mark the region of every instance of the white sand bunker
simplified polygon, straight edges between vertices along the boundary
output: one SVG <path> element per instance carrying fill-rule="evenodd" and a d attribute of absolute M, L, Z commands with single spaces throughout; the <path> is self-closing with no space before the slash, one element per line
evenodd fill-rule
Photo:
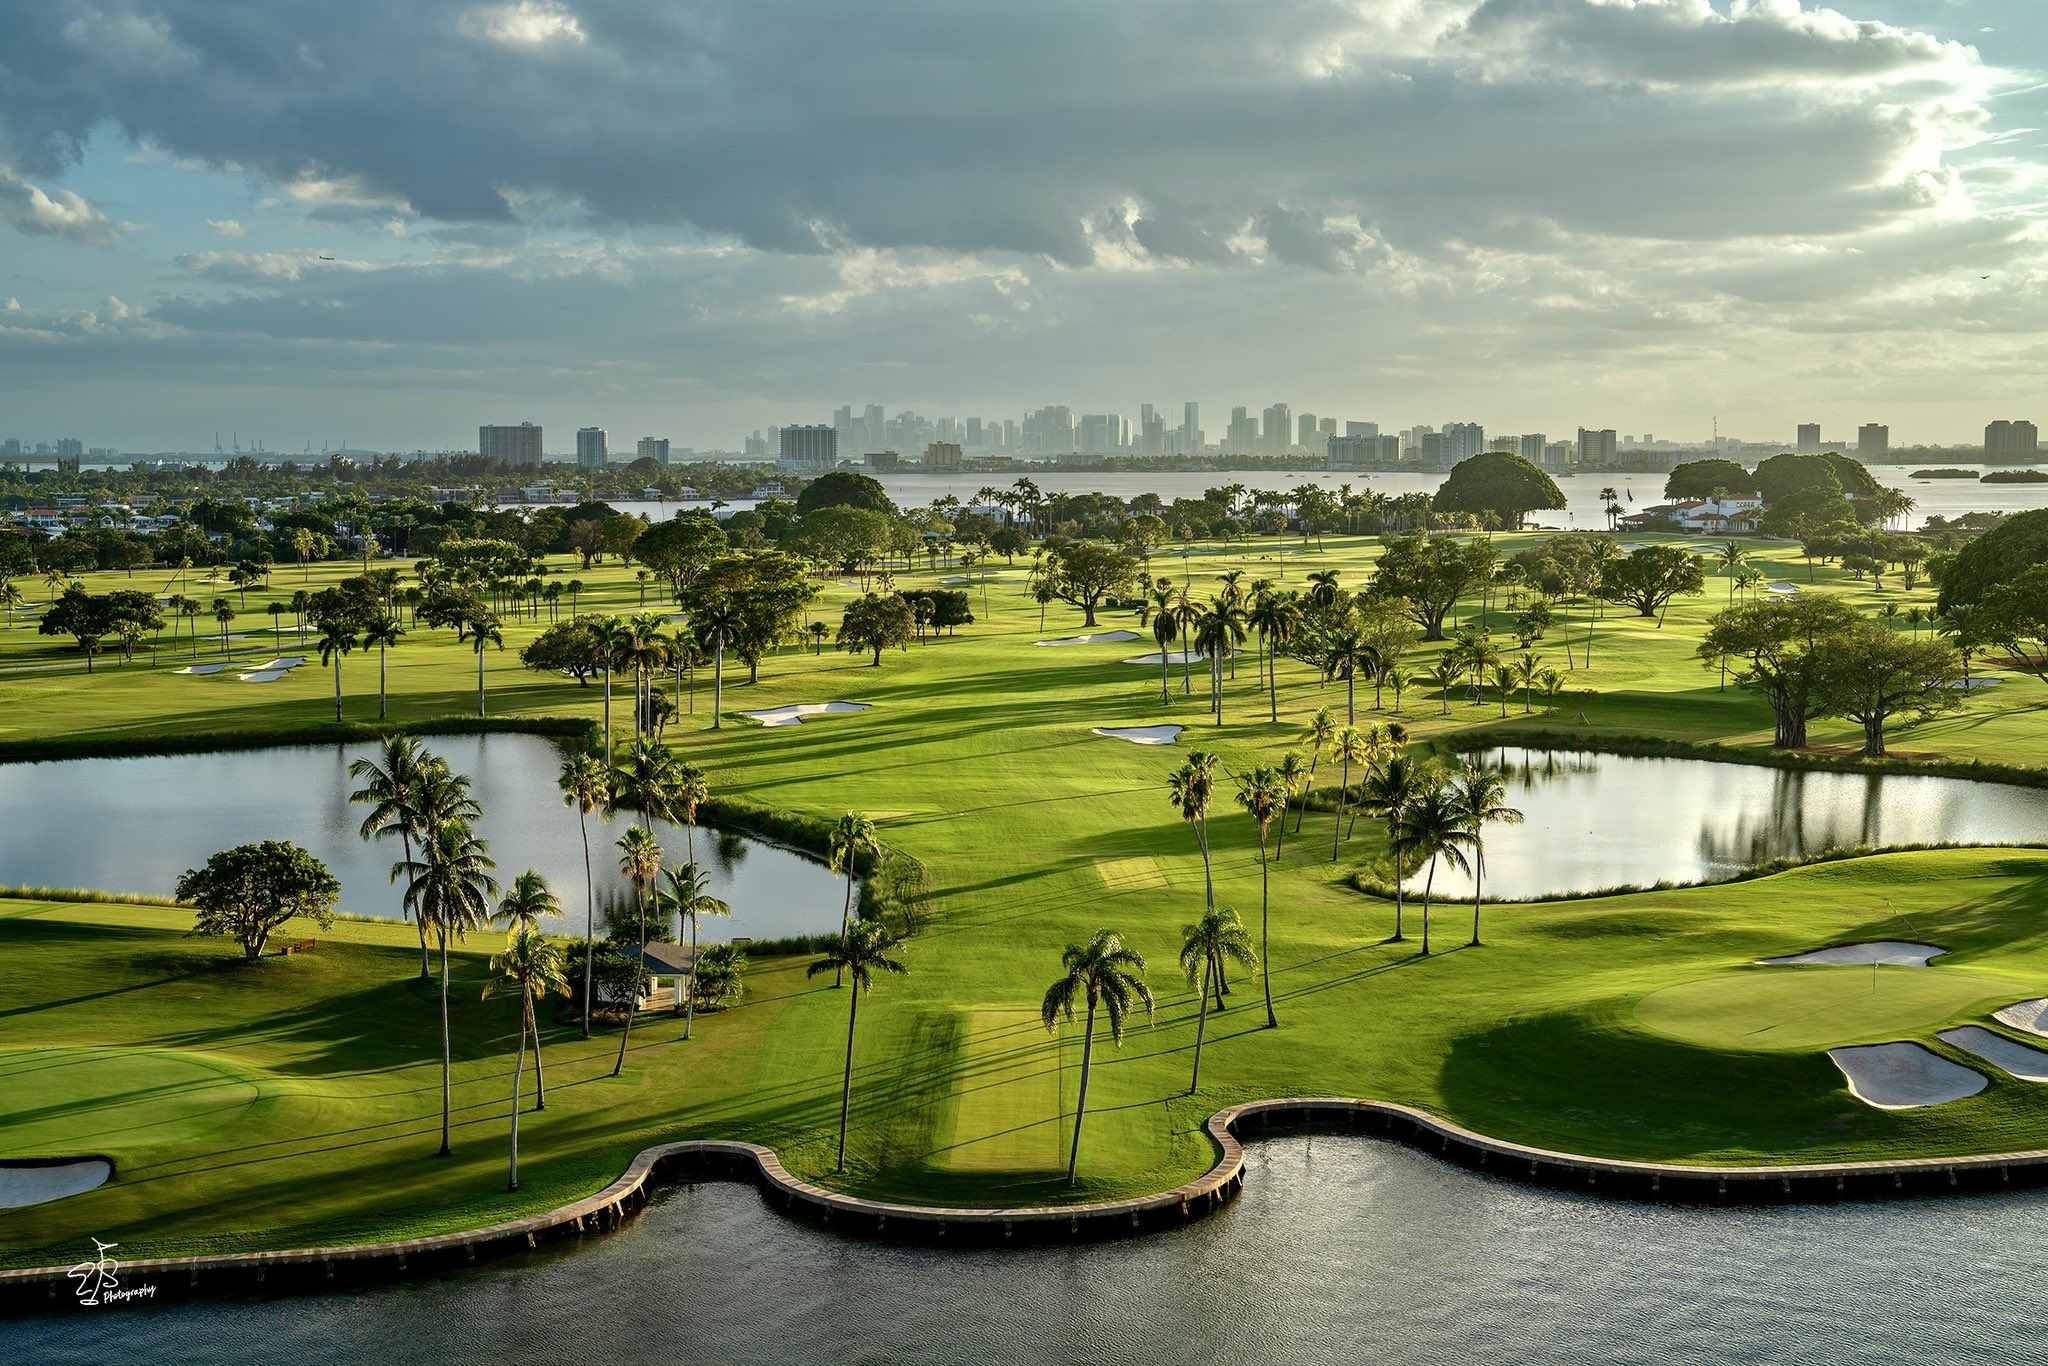
<path fill-rule="evenodd" d="M 104 1184 L 112 1175 L 112 1167 L 102 1159 L 82 1159 L 77 1161 L 21 1165 L 0 1165 L 0 1210 L 44 1203 L 89 1191 Z"/>
<path fill-rule="evenodd" d="M 1976 1026 L 1964 1026 L 1940 1032 L 1939 1037 L 1961 1050 L 1980 1058 L 2016 1078 L 2032 1082 L 2048 1082 L 2048 1052 L 2007 1038 L 1992 1031 Z"/>
<path fill-rule="evenodd" d="M 237 680 L 248 683 L 270 683 L 286 677 L 290 671 L 285 669 L 261 669 L 239 674 Z"/>
<path fill-rule="evenodd" d="M 1127 630 L 1114 630 L 1110 631 L 1034 642 L 1036 646 L 1049 647 L 1115 642 L 1123 642 L 1138 639 L 1138 633 Z"/>
<path fill-rule="evenodd" d="M 2048 1037 L 2048 997 L 2022 1001 L 1996 1011 L 1995 1018 L 2002 1023 L 2024 1031 Z"/>
<path fill-rule="evenodd" d="M 256 666 L 259 671 L 282 670 L 290 670 L 304 665 L 306 661 L 304 657 L 281 657 Z"/>
<path fill-rule="evenodd" d="M 1925 967 L 1931 958 L 1943 955 L 1948 951 L 1937 946 L 1901 941 L 1875 941 L 1831 947 L 1797 955 L 1757 960 L 1766 965 L 1805 964 L 1828 965 L 1880 965 Z"/>
<path fill-rule="evenodd" d="M 1975 1094 L 1989 1085 L 1985 1075 L 1949 1061 L 1915 1042 L 1895 1042 L 1872 1045 L 1843 1047 L 1828 1050 L 1828 1056 L 1844 1074 L 1852 1094 L 1871 1106 L 1891 1110 L 1919 1108 L 1942 1104 Z"/>
<path fill-rule="evenodd" d="M 827 714 L 854 713 L 870 709 L 869 704 L 858 704 L 837 701 L 828 703 L 806 704 L 794 704 L 766 710 L 744 712 L 741 714 L 758 721 L 765 727 L 773 727 L 799 725 L 805 717 Z"/>
<path fill-rule="evenodd" d="M 192 675 L 207 675 L 216 674 L 226 670 L 229 666 L 224 663 L 209 663 L 184 667 L 174 671 L 179 674 Z"/>
<path fill-rule="evenodd" d="M 1773 593 L 1784 594 L 1797 594 L 1800 590 L 1799 586 L 1787 581 L 1775 581 L 1767 584 L 1767 590 Z"/>
<path fill-rule="evenodd" d="M 1159 726 L 1116 728 L 1094 728 L 1091 733 L 1108 738 L 1116 738 L 1143 745 L 1172 745 L 1184 727 L 1179 725 L 1157 725 Z"/>
<path fill-rule="evenodd" d="M 1165 654 L 1164 662 L 1174 664 L 1206 663 L 1209 659 L 1206 653 L 1198 651 L 1175 651 Z M 1162 655 L 1156 652 L 1149 654 L 1124 660 L 1123 663 L 1159 667 L 1162 662 Z M 1231 651 L 1225 657 L 1233 657 L 1239 652 Z"/>

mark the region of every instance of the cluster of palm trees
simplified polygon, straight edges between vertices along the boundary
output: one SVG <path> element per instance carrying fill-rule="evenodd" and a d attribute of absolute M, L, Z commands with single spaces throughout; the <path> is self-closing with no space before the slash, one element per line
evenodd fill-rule
<path fill-rule="evenodd" d="M 598 661 L 604 675 L 603 725 L 605 753 L 612 752 L 612 681 L 615 671 L 633 674 L 633 738 L 636 745 L 659 736 L 678 713 L 673 695 L 683 693 L 687 674 L 690 711 L 694 711 L 694 670 L 705 662 L 697 631 L 692 624 L 671 624 L 663 613 L 645 611 L 629 615 L 613 615 L 596 620 L 591 628 L 598 647 Z M 733 632 L 733 623 L 702 622 L 714 647 L 714 726 L 722 701 L 722 654 Z M 671 670 L 674 677 L 674 693 L 665 693 L 654 684 L 658 678 Z M 699 617 L 717 617 L 715 610 Z"/>

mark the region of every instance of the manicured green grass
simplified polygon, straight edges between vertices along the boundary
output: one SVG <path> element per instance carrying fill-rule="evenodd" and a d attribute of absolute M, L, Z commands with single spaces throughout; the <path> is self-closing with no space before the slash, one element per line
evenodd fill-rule
<path fill-rule="evenodd" d="M 330 1242 L 465 1227 L 589 1193 L 649 1142 L 712 1134 L 770 1143 L 798 1175 L 879 1197 L 982 1203 L 1097 1198 L 1170 1187 L 1214 1158 L 1200 1122 L 1220 1104 L 1278 1094 L 1350 1094 L 1404 1101 L 1500 1136 L 1609 1155 L 1732 1162 L 1966 1152 L 2048 1146 L 2048 1094 L 2004 1078 L 1973 1098 L 1924 1112 L 1877 1112 L 1848 1096 L 1824 1046 L 1932 1032 L 2048 987 L 2047 858 L 2025 851 L 1936 851 L 1815 866 L 1746 884 L 1489 910 L 1488 946 L 1414 958 L 1414 943 L 1387 944 L 1392 909 L 1342 884 L 1380 845 L 1368 821 L 1332 864 L 1329 815 L 1313 812 L 1272 873 L 1272 969 L 1280 1029 L 1266 1031 L 1256 978 L 1236 973 L 1228 1009 L 1210 1018 L 1200 1094 L 1187 1096 L 1197 1004 L 1174 964 L 1181 927 L 1200 913 L 1203 871 L 1193 836 L 1166 801 L 1165 777 L 1194 744 L 1219 751 L 1231 772 L 1278 757 L 1317 706 L 1344 707 L 1342 690 L 1283 660 L 1278 725 L 1244 655 L 1219 729 L 1208 722 L 1203 678 L 1162 706 L 1158 668 L 1124 664 L 1150 641 L 1037 649 L 1030 642 L 1082 630 L 1079 612 L 1022 597 L 1022 569 L 973 601 L 982 623 L 868 666 L 862 657 L 787 651 L 764 661 L 757 687 L 729 665 L 726 710 L 843 699 L 873 708 L 778 729 L 710 721 L 709 671 L 667 739 L 723 793 L 814 816 L 888 811 L 882 835 L 930 868 L 935 922 L 901 950 L 912 976 L 884 980 L 862 1006 L 847 1173 L 832 1174 L 847 997 L 790 960 L 756 961 L 741 1008 L 701 1020 L 690 1044 L 667 1018 L 641 1021 L 622 1077 L 609 1078 L 617 1035 L 548 1031 L 549 1108 L 522 1123 L 522 1192 L 502 1190 L 514 1024 L 510 1000 L 478 1001 L 491 937 L 476 938 L 456 960 L 457 1156 L 438 1161 L 438 1002 L 418 983 L 411 927 L 342 923 L 310 954 L 242 968 L 226 944 L 185 938 L 181 912 L 143 906 L 11 902 L 0 908 L 0 998 L 8 1068 L 43 1068 L 0 1090 L 0 1150 L 15 1157 L 107 1153 L 120 1174 L 101 1191 L 0 1218 L 0 1258 L 15 1264 L 64 1259 L 97 1232 L 138 1256 Z M 1360 690 L 1360 719 L 1400 719 L 1421 739 L 1486 727 L 1753 745 L 1769 738 L 1768 710 L 1694 662 L 1690 647 L 1726 591 L 1716 580 L 1663 622 L 1607 614 L 1559 715 L 1409 692 L 1398 718 Z M 171 745 L 194 732 L 300 736 L 332 719 L 332 674 L 313 663 L 274 685 L 180 676 L 141 663 L 82 672 L 4 672 L 51 656 L 45 640 L 0 627 L 0 738 Z M 1062 1181 L 1080 1049 L 1072 1029 L 1049 1039 L 1035 1017 L 1064 945 L 1112 926 L 1149 958 L 1160 1010 L 1118 1049 L 1098 1035 L 1078 1191 Z M 1899 750 L 2034 766 L 2048 761 L 2038 682 L 2011 675 L 1960 713 L 1895 737 Z M 390 655 L 392 719 L 412 726 L 475 713 L 475 656 L 443 632 L 419 631 Z M 1920 938 L 1955 950 L 1925 970 L 1881 969 L 1878 1007 L 1849 1003 L 1869 969 L 1751 969 L 1752 960 L 1851 939 Z M 515 655 L 543 614 L 485 660 L 492 716 L 596 718 L 600 691 L 519 670 Z M 1195 583 L 1237 565 L 1298 587 L 1312 566 L 1363 582 L 1374 546 L 1332 537 L 1323 553 L 1275 559 L 1271 544 L 1189 560 Z M 1219 897 L 1257 927 L 1257 838 L 1224 785 L 1211 821 Z M 584 610 L 633 610 L 639 590 L 614 566 L 585 572 Z M 358 653 L 343 663 L 348 719 L 374 721 L 376 659 Z M 1180 746 L 1154 749 L 1090 735 L 1091 726 L 1188 724 Z M 1931 604 L 1930 592 L 1877 594 L 1820 570 L 1817 589 Z M 1582 606 L 1538 650 L 1562 665 L 1561 632 L 1584 638 Z M 1769 572 L 1805 584 L 1805 567 L 1775 546 Z M 854 588 L 833 582 L 818 611 L 832 621 Z M 1463 944 L 1460 911 L 1442 911 L 1440 944 Z M 1815 743 L 1852 745 L 1849 728 L 1827 723 Z M 1742 1033 L 1760 1013 L 1781 1023 L 1761 1039 Z M 222 845 L 291 831 L 222 831 Z M 316 566 L 310 588 L 348 571 Z"/>

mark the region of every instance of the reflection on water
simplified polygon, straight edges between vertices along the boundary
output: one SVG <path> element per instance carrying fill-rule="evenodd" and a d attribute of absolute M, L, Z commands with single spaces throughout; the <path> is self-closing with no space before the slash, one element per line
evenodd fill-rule
<path fill-rule="evenodd" d="M 1806 771 L 1683 759 L 1648 759 L 1587 752 L 1510 747 L 1486 753 L 1509 777 L 1508 804 L 1524 813 L 1525 823 L 1486 827 L 1486 894 L 1491 898 L 1718 878 L 1768 860 L 1861 845 L 1954 842 L 2021 842 L 2048 837 L 2048 791 L 1968 780 L 1910 775 Z M 1470 896 L 1471 878 L 1440 866 L 1435 885 L 1449 895 Z"/>
<path fill-rule="evenodd" d="M 201 754 L 0 765 L 0 883 L 90 887 L 169 894 L 179 874 L 224 847 L 269 838 L 292 839 L 322 859 L 342 883 L 341 909 L 355 914 L 400 915 L 400 897 L 387 872 L 401 854 L 397 841 L 363 842 L 357 833 L 366 809 L 349 803 L 348 764 L 372 747 L 329 745 Z M 425 746 L 468 777 L 485 814 L 480 825 L 503 883 L 525 867 L 541 871 L 562 902 L 568 929 L 581 932 L 584 916 L 583 853 L 576 812 L 563 804 L 556 780 L 566 752 L 547 738 L 515 734 L 426 737 Z M 732 904 L 732 917 L 704 921 L 701 938 L 767 938 L 831 930 L 837 925 L 844 888 L 823 865 L 764 842 L 704 826 L 694 831 L 656 821 L 655 833 L 672 862 L 694 855 L 712 874 L 714 895 Z M 600 903 L 631 900 L 630 886 L 618 875 L 615 842 L 626 827 L 624 812 L 607 824 L 592 817 L 589 838 Z"/>
<path fill-rule="evenodd" d="M 852 1241 L 774 1216 L 750 1188 L 724 1184 L 672 1190 L 619 1233 L 434 1280 L 289 1301 L 129 1308 L 0 1326 L 9 1359 L 57 1363 L 160 1359 L 297 1366 L 313 1343 L 322 1361 L 433 1361 L 482 1366 L 508 1361 L 1034 1362 L 1543 1363 L 1812 1363 L 1990 1364 L 2040 1360 L 2038 1248 L 2048 1229 L 2048 1195 L 2030 1193 L 1861 1205 L 1719 1209 L 1612 1203 L 1485 1178 L 1370 1138 L 1322 1136 L 1252 1143 L 1240 1201 L 1191 1227 L 1129 1241 L 1062 1248 L 941 1250 Z"/>

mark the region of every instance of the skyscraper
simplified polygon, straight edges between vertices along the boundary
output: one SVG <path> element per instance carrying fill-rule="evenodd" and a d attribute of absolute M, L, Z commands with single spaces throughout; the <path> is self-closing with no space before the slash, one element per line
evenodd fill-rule
<path fill-rule="evenodd" d="M 1863 424 L 1858 429 L 1857 449 L 1859 458 L 1866 461 L 1885 459 L 1889 449 L 1888 426 L 1880 424 Z"/>
<path fill-rule="evenodd" d="M 1444 459 L 1453 465 L 1485 451 L 1486 443 L 1483 424 L 1454 422 L 1446 425 L 1443 430 Z"/>
<path fill-rule="evenodd" d="M 600 427 L 587 427 L 578 430 L 576 437 L 577 464 L 580 469 L 602 469 L 608 464 L 607 431 Z"/>
<path fill-rule="evenodd" d="M 671 442 L 665 438 L 642 437 L 636 444 L 636 458 L 653 458 L 664 468 L 669 467 Z"/>
<path fill-rule="evenodd" d="M 1227 428 L 1224 449 L 1227 454 L 1255 454 L 1261 447 L 1257 420 L 1250 418 L 1247 406 L 1232 407 L 1230 423 Z"/>
<path fill-rule="evenodd" d="M 1520 458 L 1540 468 L 1545 465 L 1546 436 L 1542 433 L 1530 433 L 1519 436 L 1518 451 Z"/>
<path fill-rule="evenodd" d="M 530 422 L 514 425 L 484 425 L 479 428 L 478 452 L 484 458 L 515 465 L 538 466 L 542 460 L 542 427 Z"/>
<path fill-rule="evenodd" d="M 1200 424 L 1198 402 L 1184 402 L 1181 432 L 1182 449 L 1186 453 L 1199 453 L 1204 443 L 1204 436 Z"/>
<path fill-rule="evenodd" d="M 1290 404 L 1280 403 L 1265 408 L 1263 416 L 1262 450 L 1269 454 L 1285 454 L 1291 447 L 1293 439 Z"/>
<path fill-rule="evenodd" d="M 2035 455 L 2038 450 L 2038 436 L 2035 424 L 2024 420 L 1999 420 L 1988 424 L 1985 430 L 1985 451 L 1987 459 L 2004 459 Z"/>
<path fill-rule="evenodd" d="M 834 469 L 838 463 L 837 432 L 828 425 L 788 425 L 778 428 L 779 446 L 778 469 L 785 473 L 820 474 Z"/>
<path fill-rule="evenodd" d="M 1616 463 L 1617 451 L 1617 434 L 1615 429 L 1591 429 L 1579 428 L 1578 433 L 1578 468 L 1582 470 L 1598 470 L 1610 468 Z"/>
<path fill-rule="evenodd" d="M 1802 423 L 1797 425 L 1795 452 L 1803 454 L 1819 453 L 1821 449 L 1821 427 L 1819 423 Z"/>
<path fill-rule="evenodd" d="M 1304 448 L 1313 448 L 1317 441 L 1319 430 L 1319 420 L 1316 414 L 1304 411 L 1297 419 L 1297 433 L 1294 444 Z"/>

